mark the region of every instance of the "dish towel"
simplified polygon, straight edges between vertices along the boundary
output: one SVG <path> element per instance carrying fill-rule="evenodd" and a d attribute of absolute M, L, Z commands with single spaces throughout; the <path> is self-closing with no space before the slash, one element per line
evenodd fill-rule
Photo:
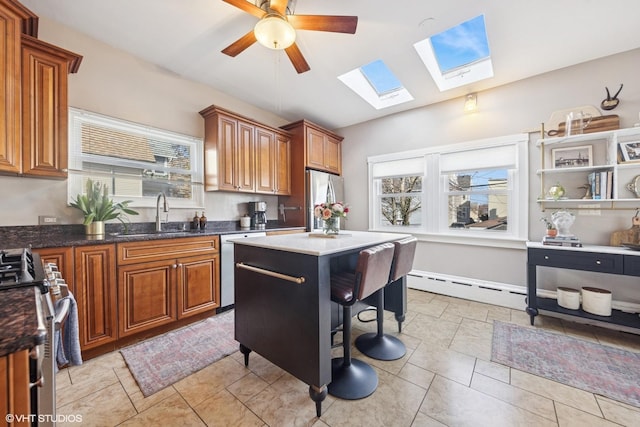
<path fill-rule="evenodd" d="M 68 300 L 70 305 L 68 314 L 64 323 L 64 335 L 60 329 L 55 332 L 55 345 L 57 365 L 63 366 L 66 365 L 82 365 L 82 359 L 80 347 L 79 334 L 78 312 L 77 305 L 72 293 L 69 291 L 69 295 L 56 301 L 55 306 L 57 312 L 65 300 Z"/>

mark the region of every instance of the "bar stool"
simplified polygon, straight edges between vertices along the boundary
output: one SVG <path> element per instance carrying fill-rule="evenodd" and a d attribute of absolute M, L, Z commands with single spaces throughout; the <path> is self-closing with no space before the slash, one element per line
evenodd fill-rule
<path fill-rule="evenodd" d="M 377 312 L 377 333 L 368 333 L 360 335 L 355 342 L 356 347 L 360 352 L 373 359 L 389 361 L 398 359 L 402 357 L 406 354 L 406 347 L 400 339 L 383 333 L 384 307 L 384 288 L 380 288 L 375 295 L 375 301 Z M 417 239 L 414 237 L 410 237 L 394 242 L 395 249 L 388 284 L 403 278 L 411 271 L 415 254 Z"/>
<path fill-rule="evenodd" d="M 352 359 L 351 354 L 352 305 L 357 301 L 367 297 L 386 285 L 391 267 L 394 249 L 394 244 L 386 243 L 360 251 L 355 272 L 343 272 L 331 275 L 331 300 L 343 306 L 343 357 L 332 359 L 332 380 L 328 387 L 328 393 L 336 397 L 351 400 L 360 399 L 368 396 L 376 390 L 378 382 L 376 371 L 368 364 L 358 359 Z"/>

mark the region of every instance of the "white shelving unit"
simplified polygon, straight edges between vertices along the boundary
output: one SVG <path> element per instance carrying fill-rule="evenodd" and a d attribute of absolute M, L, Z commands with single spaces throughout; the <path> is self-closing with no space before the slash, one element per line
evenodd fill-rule
<path fill-rule="evenodd" d="M 538 140 L 536 144 L 541 154 L 541 168 L 536 171 L 540 179 L 540 194 L 538 200 L 541 209 L 555 208 L 587 209 L 597 206 L 598 209 L 625 209 L 630 210 L 640 208 L 640 200 L 626 187 L 636 176 L 640 175 L 640 127 L 562 137 L 547 138 Z M 597 199 L 585 198 L 586 188 L 580 188 L 588 183 L 588 177 L 591 172 L 612 171 L 612 189 L 610 197 Z M 591 147 L 591 166 L 569 166 L 557 167 L 553 163 L 553 151 L 559 149 L 563 152 L 578 147 Z M 638 158 L 633 160 L 625 161 L 621 153 L 621 144 L 624 146 L 638 142 Z M 548 189 L 555 184 L 561 184 L 565 190 L 565 197 L 557 200 L 547 197 Z"/>

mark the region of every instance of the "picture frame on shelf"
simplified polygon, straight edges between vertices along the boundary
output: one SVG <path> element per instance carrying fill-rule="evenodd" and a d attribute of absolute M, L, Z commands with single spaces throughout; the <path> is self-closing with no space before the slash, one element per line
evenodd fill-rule
<path fill-rule="evenodd" d="M 585 145 L 583 146 L 579 146 L 556 148 L 551 150 L 552 167 L 555 169 L 560 168 L 588 167 L 593 166 L 593 149 L 591 145 Z"/>
<path fill-rule="evenodd" d="M 619 152 L 621 156 L 620 163 L 633 162 L 640 162 L 640 141 L 630 141 L 628 142 L 622 142 L 618 143 Z"/>

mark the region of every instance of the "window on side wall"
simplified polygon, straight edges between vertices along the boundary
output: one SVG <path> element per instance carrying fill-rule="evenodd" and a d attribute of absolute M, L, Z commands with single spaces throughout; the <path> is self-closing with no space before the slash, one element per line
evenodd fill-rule
<path fill-rule="evenodd" d="M 425 235 L 426 239 L 466 242 L 475 239 L 513 240 L 517 241 L 526 240 L 527 208 L 527 135 L 522 134 L 408 152 L 371 157 L 368 159 L 371 190 L 370 205 L 370 229 L 382 231 L 398 231 Z"/>
<path fill-rule="evenodd" d="M 68 190 L 68 202 L 72 201 L 77 195 L 82 193 L 87 179 L 102 182 L 116 201 L 133 200 L 132 207 L 154 207 L 158 193 L 164 193 L 169 198 L 171 207 L 202 207 L 204 199 L 203 177 L 202 140 L 160 129 L 150 127 L 77 109 L 70 108 L 69 142 L 70 148 Z"/>

